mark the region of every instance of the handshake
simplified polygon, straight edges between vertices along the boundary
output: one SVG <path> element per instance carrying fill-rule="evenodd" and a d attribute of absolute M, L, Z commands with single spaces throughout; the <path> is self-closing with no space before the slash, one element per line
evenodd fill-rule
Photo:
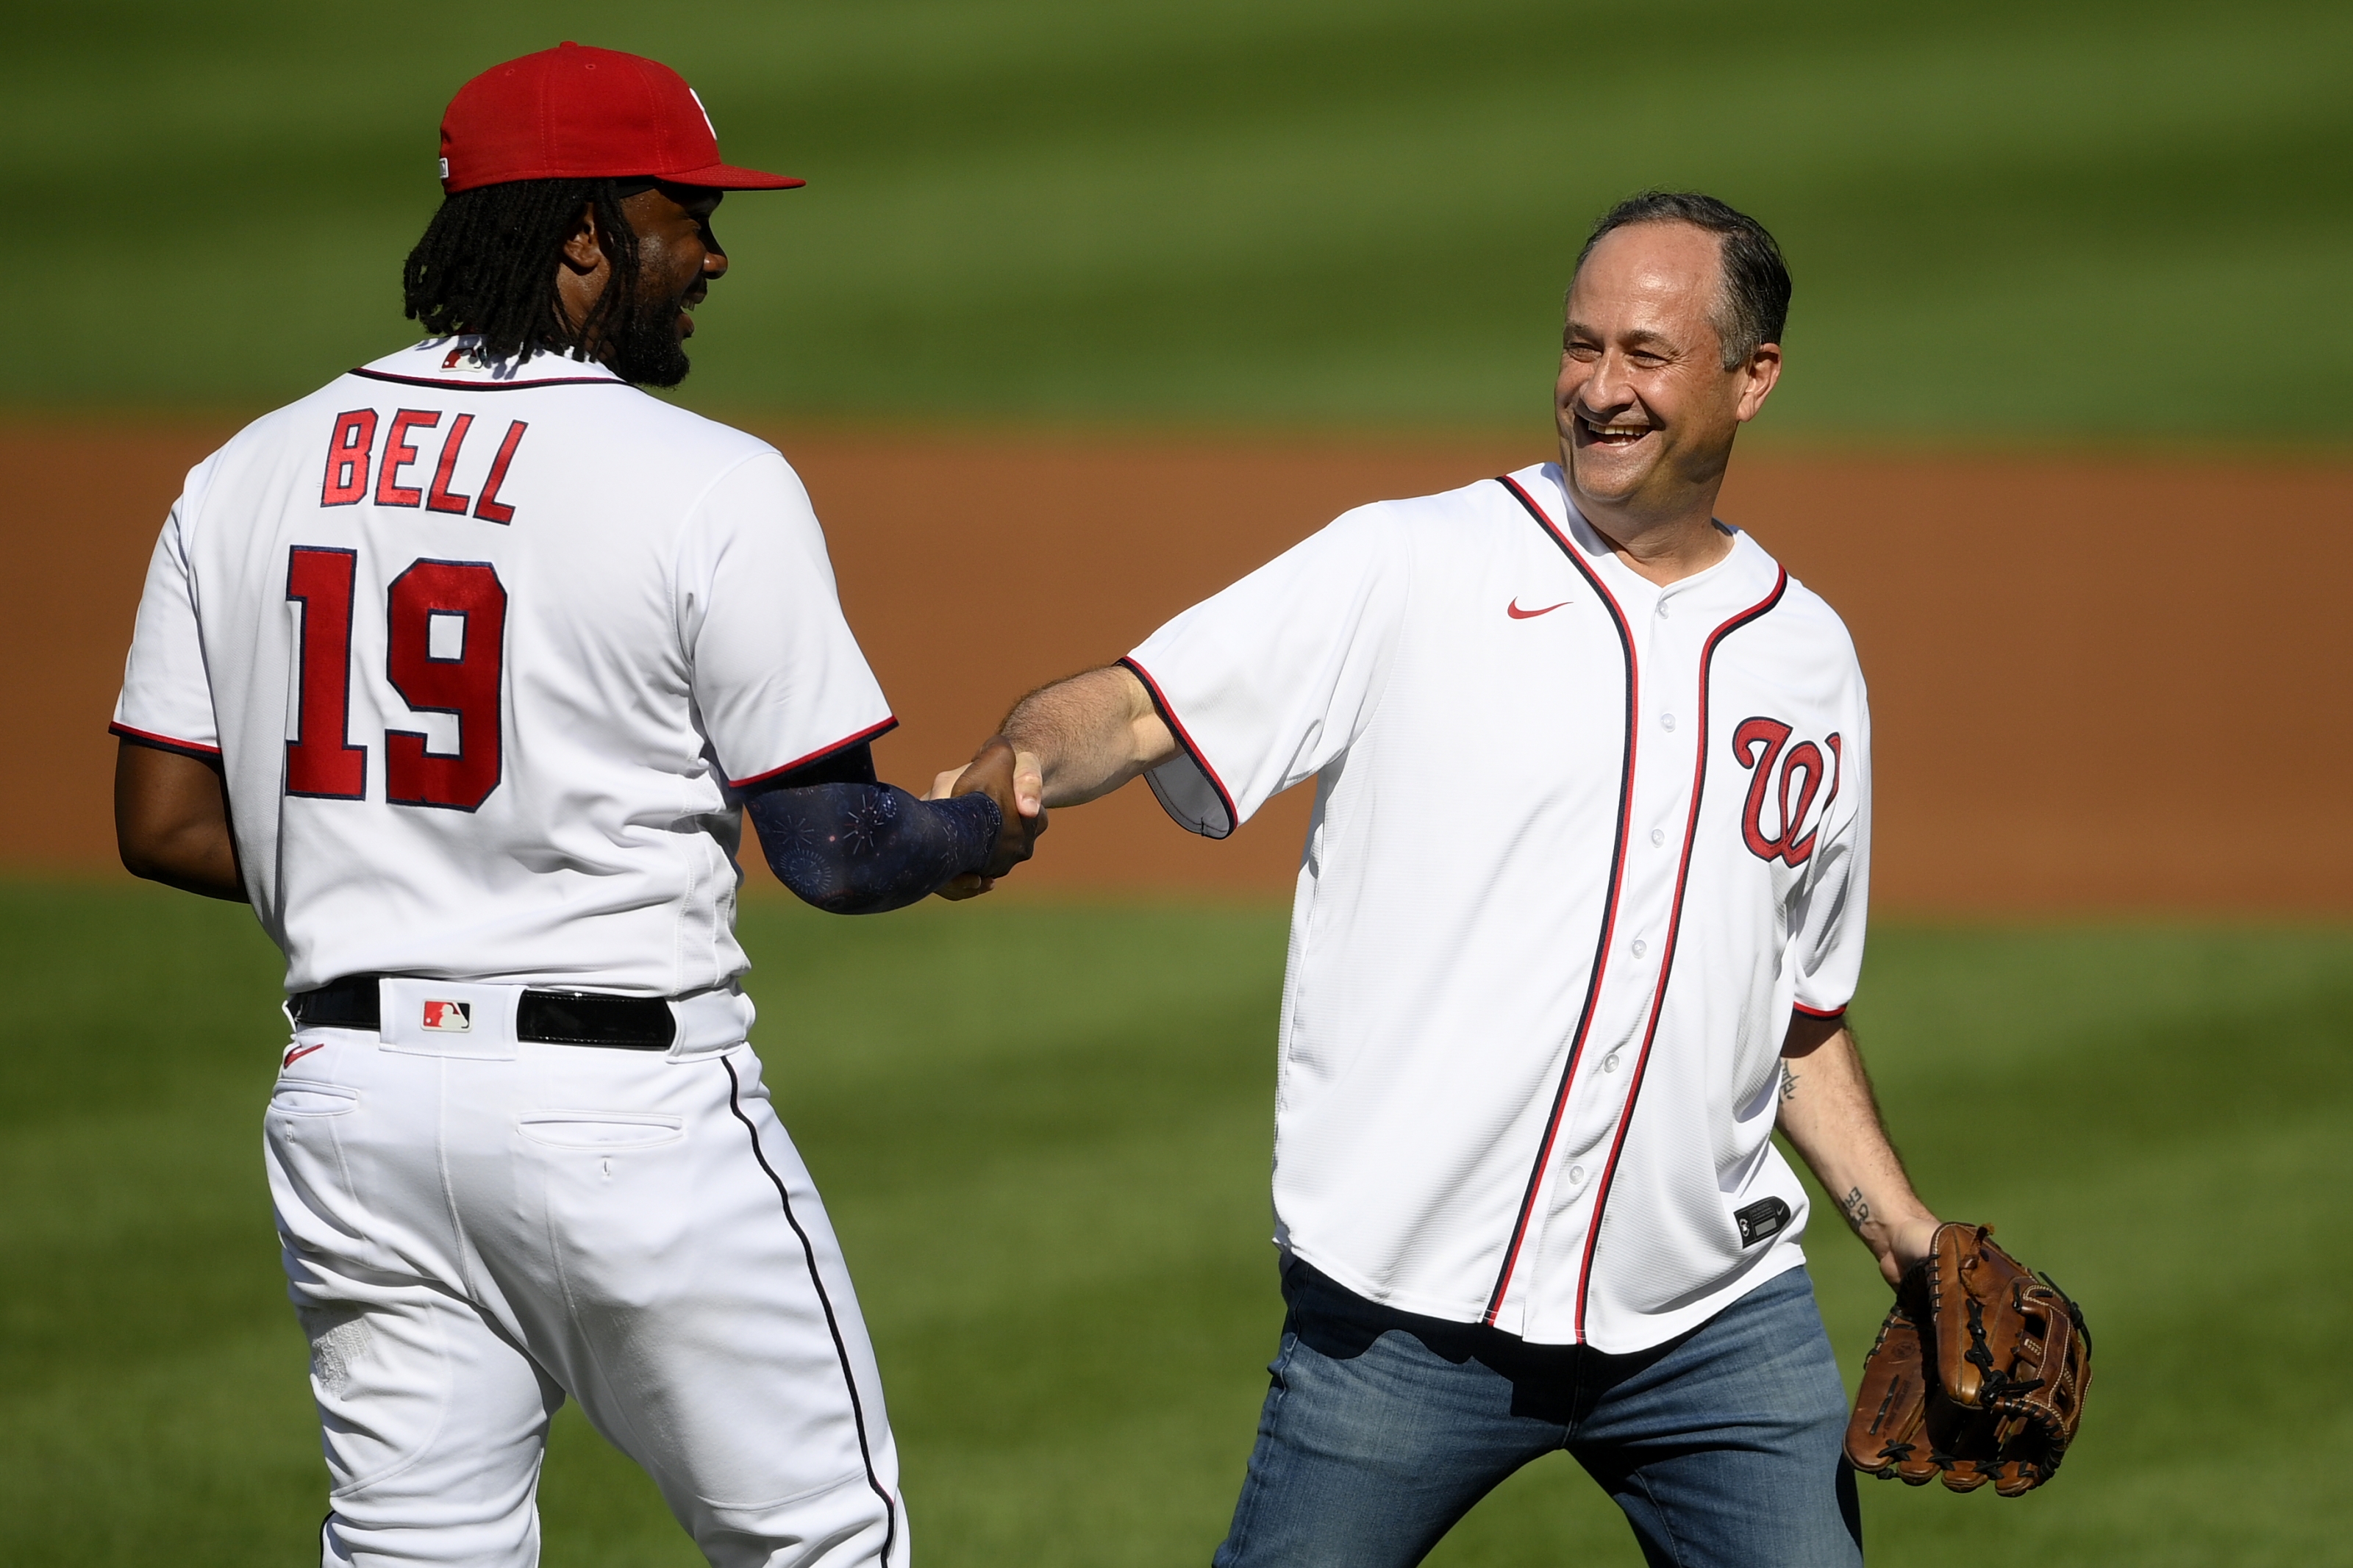
<path fill-rule="evenodd" d="M 1018 750 L 1001 733 L 985 742 L 967 763 L 939 773 L 924 800 L 944 800 L 974 794 L 987 794 L 997 805 L 1003 822 L 992 854 L 983 869 L 959 876 L 935 889 L 940 897 L 963 900 L 987 892 L 1016 866 L 1032 858 L 1036 841 L 1047 828 L 1042 763 L 1036 753 Z"/>
<path fill-rule="evenodd" d="M 1092 801 L 1176 754 L 1176 743 L 1139 679 L 1125 667 L 1113 666 L 1082 674 L 1029 694 L 966 764 L 940 773 L 920 805 L 911 794 L 876 782 L 869 749 L 797 773 L 745 802 L 767 858 L 782 883 L 808 903 L 835 914 L 877 913 L 907 906 L 936 892 L 954 900 L 977 896 L 1030 856 L 1046 825 L 1046 808 Z M 969 797 L 987 795 L 996 809 L 987 814 Z"/>
<path fill-rule="evenodd" d="M 1047 821 L 1046 808 L 1078 805 L 1098 798 L 1177 755 L 1178 743 L 1143 682 L 1126 664 L 1116 664 L 1088 671 L 1038 689 L 1022 699 L 966 764 L 939 773 L 925 799 L 948 800 L 973 794 L 987 794 L 998 807 L 1003 822 L 993 851 L 981 869 L 946 881 L 935 889 L 941 896 L 960 900 L 987 891 L 1014 867 L 1030 857 Z"/>

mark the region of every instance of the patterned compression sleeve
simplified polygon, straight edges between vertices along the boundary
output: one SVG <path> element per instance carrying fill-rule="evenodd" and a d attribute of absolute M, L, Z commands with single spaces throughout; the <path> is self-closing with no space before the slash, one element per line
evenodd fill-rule
<path fill-rule="evenodd" d="M 767 861 L 786 886 L 802 900 L 830 913 L 855 914 L 882 912 L 915 903 L 957 877 L 982 869 L 993 855 L 1003 819 L 996 802 L 985 794 L 970 794 L 944 801 L 923 802 L 902 789 L 881 784 L 835 783 L 768 790 L 746 802 Z"/>

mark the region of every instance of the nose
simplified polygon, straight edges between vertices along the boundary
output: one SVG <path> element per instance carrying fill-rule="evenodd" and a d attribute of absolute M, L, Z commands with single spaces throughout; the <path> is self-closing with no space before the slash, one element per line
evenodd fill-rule
<path fill-rule="evenodd" d="M 712 279 L 723 276 L 730 265 L 727 256 L 714 236 L 706 230 L 703 236 L 705 254 L 701 271 L 703 279 Z"/>
<path fill-rule="evenodd" d="M 1636 398 L 1625 357 L 1614 347 L 1605 351 L 1592 365 L 1580 391 L 1580 399 L 1585 408 L 1591 413 L 1609 414 L 1621 411 L 1634 404 Z"/>

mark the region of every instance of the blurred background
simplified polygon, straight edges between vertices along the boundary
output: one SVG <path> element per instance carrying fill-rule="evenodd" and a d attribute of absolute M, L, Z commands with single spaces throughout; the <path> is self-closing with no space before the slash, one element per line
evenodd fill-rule
<path fill-rule="evenodd" d="M 1546 458 L 1560 290 L 1592 218 L 1643 186 L 1705 188 L 1773 227 L 1797 278 L 1784 384 L 1745 440 L 1721 507 L 1847 616 L 1873 688 L 1881 912 L 1857 1013 L 1893 1125 L 1932 1205 L 1982 1220 L 2085 1300 L 2102 1355 L 2084 1438 L 2052 1488 L 2016 1502 L 1866 1485 L 1867 1537 L 1881 1560 L 1975 1562 L 1989 1550 L 2135 1565 L 2341 1562 L 2353 1512 L 2335 1480 L 2353 1446 L 2337 1404 L 2352 1237 L 2340 1172 L 2353 1100 L 2353 697 L 2340 598 L 2353 569 L 2353 10 L 2322 4 L 1603 5 L 1325 1 L 498 6 L 97 4 L 0 14 L 1 569 L 14 581 L 0 691 L 0 1560 L 67 1564 L 299 1561 L 324 1504 L 299 1334 L 282 1301 L 254 1133 L 275 1058 L 276 956 L 244 913 L 133 885 L 111 862 L 106 724 L 147 549 L 186 468 L 250 417 L 406 341 L 397 268 L 434 209 L 437 118 L 471 73 L 565 38 L 657 56 L 697 86 L 731 160 L 807 177 L 804 191 L 730 197 L 716 223 L 734 263 L 702 310 L 680 402 L 774 439 L 810 481 L 856 626 L 904 724 L 877 750 L 886 775 L 912 784 L 963 756 L 1028 686 L 1117 656 L 1169 615 L 1363 500 L 1449 488 Z M 1264 1196 L 1284 900 L 1305 815 L 1295 791 L 1222 846 L 1188 839 L 1134 790 L 1058 820 L 1038 862 L 985 903 L 839 922 L 792 907 L 754 868 L 744 921 L 771 1079 L 836 1213 L 881 1352 L 917 1534 L 934 1564 L 1201 1563 L 1223 1531 L 1280 1321 Z M 551 1564 L 694 1562 L 646 1481 L 567 1412 L 544 1483 Z M 1562 1458 L 1501 1489 L 1440 1551 L 1449 1564 L 1639 1561 L 1609 1502 Z M 1815 1230 L 1814 1276 L 1850 1373 L 1884 1304 L 1867 1258 L 1831 1226 Z"/>

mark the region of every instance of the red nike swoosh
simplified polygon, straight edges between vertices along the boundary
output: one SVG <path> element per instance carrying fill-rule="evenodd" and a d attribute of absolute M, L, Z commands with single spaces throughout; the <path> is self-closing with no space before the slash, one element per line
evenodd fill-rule
<path fill-rule="evenodd" d="M 288 1052 L 281 1064 L 281 1069 L 290 1066 L 301 1058 L 322 1048 L 327 1042 L 318 1042 L 306 1046 L 297 1046 Z"/>
<path fill-rule="evenodd" d="M 1571 601 L 1563 601 L 1554 605 L 1535 609 L 1524 609 L 1519 606 L 1515 597 L 1507 606 L 1507 615 L 1514 619 L 1534 618 L 1562 607 Z"/>

